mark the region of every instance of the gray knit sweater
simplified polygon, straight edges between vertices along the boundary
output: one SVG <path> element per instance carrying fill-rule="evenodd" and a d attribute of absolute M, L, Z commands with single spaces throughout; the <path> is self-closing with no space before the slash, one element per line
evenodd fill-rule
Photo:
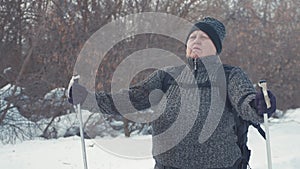
<path fill-rule="evenodd" d="M 114 94 L 114 98 L 118 98 L 117 109 L 112 100 L 112 94 L 101 92 L 96 93 L 96 99 L 101 112 L 108 114 L 117 114 L 122 110 L 122 114 L 131 113 L 137 110 L 149 108 L 153 108 L 158 114 L 157 118 L 152 121 L 153 135 L 153 155 L 155 160 L 166 166 L 170 166 L 182 169 L 194 169 L 221 168 L 233 166 L 236 160 L 242 156 L 239 148 L 236 143 L 237 139 L 233 129 L 234 125 L 234 114 L 227 104 L 223 107 L 212 103 L 212 94 L 215 87 L 212 82 L 217 79 L 213 75 L 216 71 L 207 71 L 205 63 L 209 63 L 209 66 L 214 66 L 220 58 L 217 56 L 210 56 L 205 58 L 196 60 L 189 59 L 187 65 L 176 67 L 170 67 L 163 70 L 157 70 L 145 80 L 129 89 L 118 92 Z M 255 97 L 256 92 L 252 83 L 244 72 L 239 67 L 234 67 L 229 74 L 226 85 L 226 97 L 228 100 L 223 102 L 229 103 L 238 111 L 238 115 L 244 119 L 256 122 L 263 122 L 262 117 L 257 114 L 255 109 L 251 107 L 250 103 Z M 160 92 L 165 84 L 164 80 L 168 73 L 175 78 L 168 82 L 169 87 L 167 91 Z M 127 100 L 129 95 L 132 106 L 128 106 L 126 101 L 122 102 L 122 99 Z M 222 108 L 221 114 L 214 113 L 220 110 Z M 206 135 L 200 132 L 206 132 Z"/>

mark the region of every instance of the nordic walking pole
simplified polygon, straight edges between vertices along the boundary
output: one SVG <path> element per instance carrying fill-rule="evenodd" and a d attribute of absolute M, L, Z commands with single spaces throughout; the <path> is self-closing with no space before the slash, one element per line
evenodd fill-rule
<path fill-rule="evenodd" d="M 269 129 L 268 118 L 268 114 L 266 113 L 264 113 L 264 123 L 266 134 L 266 147 L 267 151 L 268 165 L 268 169 L 272 169 L 271 153 L 270 140 Z M 267 88 L 267 82 L 265 80 L 261 80 L 261 82 L 260 80 L 258 84 L 262 89 L 262 90 L 264 97 L 265 103 L 266 101 L 267 108 L 270 108 L 271 106 L 270 99 L 268 95 Z"/>
<path fill-rule="evenodd" d="M 87 158 L 85 145 L 83 127 L 83 123 L 81 109 L 81 103 L 83 103 L 87 95 L 87 90 L 82 86 L 80 86 L 78 81 L 79 81 L 80 76 L 78 75 L 73 75 L 68 87 L 68 94 L 69 98 L 72 98 L 72 103 L 77 114 L 79 116 L 80 130 L 81 143 L 83 160 L 84 164 L 84 169 L 88 169 L 87 164 Z M 72 88 L 76 91 L 71 92 L 71 88 Z"/>
<path fill-rule="evenodd" d="M 86 151 L 84 137 L 83 126 L 83 122 L 82 117 L 81 108 L 80 104 L 78 104 L 74 106 L 75 110 L 77 110 L 77 114 L 79 115 L 80 129 L 81 144 L 82 148 L 82 152 L 84 165 L 84 169 L 88 169 L 87 164 L 87 160 Z"/>

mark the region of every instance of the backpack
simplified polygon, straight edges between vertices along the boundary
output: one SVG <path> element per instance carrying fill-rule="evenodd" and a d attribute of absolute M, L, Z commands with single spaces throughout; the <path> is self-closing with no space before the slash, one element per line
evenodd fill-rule
<path fill-rule="evenodd" d="M 250 121 L 243 120 L 239 115 L 238 117 L 238 113 L 232 105 L 229 100 L 227 95 L 226 106 L 228 107 L 232 110 L 230 111 L 233 112 L 235 116 L 234 118 L 235 122 L 234 129 L 235 133 L 237 136 L 237 143 L 241 151 L 242 157 L 238 160 L 237 165 L 239 169 L 246 169 L 249 164 L 250 157 L 251 153 L 247 146 L 248 136 L 247 138 L 248 133 L 248 129 L 250 125 L 251 125 L 257 129 L 261 136 L 265 139 L 266 139 L 264 130 L 261 127 L 259 123 L 254 123 Z M 168 89 L 172 83 L 169 81 L 174 81 L 175 79 L 174 78 L 178 76 L 181 73 L 173 74 L 173 78 L 170 74 L 166 73 L 166 75 L 163 80 L 162 85 L 162 90 L 165 94 Z M 235 67 L 227 65 L 224 64 L 223 66 L 225 74 L 226 80 L 226 84 L 228 84 L 230 72 Z M 181 70 L 179 72 L 183 71 L 183 66 L 177 67 Z"/>

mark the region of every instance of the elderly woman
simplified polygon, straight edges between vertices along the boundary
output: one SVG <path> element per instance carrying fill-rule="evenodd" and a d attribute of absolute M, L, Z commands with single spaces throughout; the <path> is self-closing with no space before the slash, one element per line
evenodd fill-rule
<path fill-rule="evenodd" d="M 206 17 L 192 27 L 186 42 L 186 52 L 187 64 L 182 66 L 170 67 L 163 70 L 158 70 L 151 74 L 147 79 L 128 89 L 116 94 L 116 97 L 121 98 L 124 91 L 129 95 L 132 103 L 137 110 L 149 108 L 155 104 L 163 105 L 166 107 L 160 106 L 158 110 L 162 111 L 159 117 L 152 121 L 153 149 L 153 157 L 156 163 L 155 168 L 158 169 L 237 169 L 246 168 L 249 159 L 250 153 L 247 147 L 241 148 L 238 144 L 238 140 L 236 130 L 237 126 L 236 121 L 236 117 L 255 123 L 259 123 L 263 122 L 262 112 L 272 114 L 276 108 L 276 101 L 274 96 L 269 90 L 269 96 L 271 100 L 271 108 L 267 109 L 262 93 L 255 90 L 252 83 L 247 76 L 240 68 L 221 64 L 219 56 L 222 50 L 222 44 L 226 34 L 225 27 L 221 22 L 214 18 Z M 96 92 L 96 99 L 99 107 L 102 113 L 111 114 L 120 114 L 114 104 L 111 93 L 100 92 Z M 71 87 L 72 93 L 84 92 L 83 87 L 75 84 Z M 70 103 L 77 103 L 83 102 L 84 98 L 75 98 L 70 97 Z M 214 87 L 219 88 L 224 88 L 224 95 L 221 90 L 213 96 L 215 92 Z M 171 127 L 175 132 L 162 136 Z M 214 97 L 220 97 L 218 104 L 212 104 L 212 100 L 218 100 Z M 178 118 L 181 118 L 180 124 L 173 125 Z M 185 105 L 182 104 L 182 97 L 185 97 Z M 131 112 L 131 109 L 126 110 L 122 114 Z M 203 134 L 202 130 L 208 131 L 208 134 Z M 163 92 L 159 92 L 151 93 L 160 89 Z M 191 124 L 186 130 L 187 123 Z M 208 69 L 213 66 L 215 69 Z M 217 112 L 221 110 L 221 114 Z"/>

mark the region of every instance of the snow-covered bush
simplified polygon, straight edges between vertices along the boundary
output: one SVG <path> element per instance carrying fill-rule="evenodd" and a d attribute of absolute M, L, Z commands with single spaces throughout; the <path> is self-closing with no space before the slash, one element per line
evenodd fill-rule
<path fill-rule="evenodd" d="M 23 91 L 23 88 L 13 85 L 9 84 L 4 87 L 0 89 L 0 141 L 3 143 L 14 143 L 18 141 L 21 141 L 34 138 L 40 135 L 49 137 L 54 138 L 55 128 L 51 127 L 51 124 L 56 117 L 69 112 L 70 106 L 66 101 L 66 98 L 63 97 L 64 93 L 64 89 L 62 88 L 55 89 L 46 94 L 44 98 L 36 99 L 28 97 Z M 53 119 L 48 121 L 41 120 L 48 116 L 48 117 Z"/>
<path fill-rule="evenodd" d="M 19 111 L 15 105 L 5 100 L 5 98 L 10 97 L 16 96 L 20 95 L 22 89 L 19 87 L 14 86 L 9 84 L 4 87 L 0 90 L 0 141 L 3 143 L 15 143 L 23 140 L 30 139 L 34 138 L 39 131 L 39 129 L 36 123 L 30 121 L 21 115 Z M 23 96 L 24 99 L 27 96 Z"/>

